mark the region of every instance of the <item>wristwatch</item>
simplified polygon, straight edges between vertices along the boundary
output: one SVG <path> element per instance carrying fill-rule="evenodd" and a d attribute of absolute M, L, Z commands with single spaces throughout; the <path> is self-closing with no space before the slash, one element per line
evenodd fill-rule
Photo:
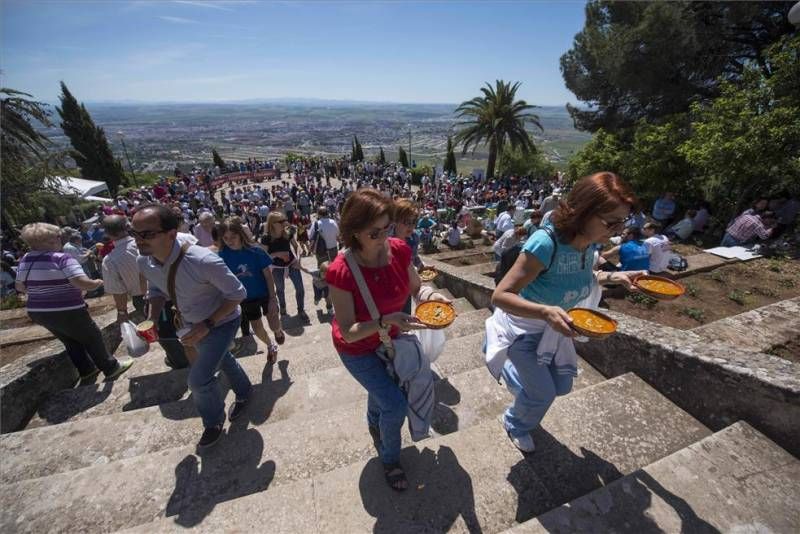
<path fill-rule="evenodd" d="M 214 322 L 210 317 L 203 320 L 203 322 L 209 330 L 213 329 L 214 325 Z"/>

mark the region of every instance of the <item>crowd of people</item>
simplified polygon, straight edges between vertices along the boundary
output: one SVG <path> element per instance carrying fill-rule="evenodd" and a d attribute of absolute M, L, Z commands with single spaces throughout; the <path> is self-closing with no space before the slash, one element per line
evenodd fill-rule
<path fill-rule="evenodd" d="M 599 299 L 598 284 L 630 286 L 634 277 L 642 272 L 665 272 L 672 258 L 670 243 L 706 230 L 712 208 L 703 202 L 678 215 L 674 194 L 665 192 L 646 214 L 628 186 L 613 173 L 597 173 L 567 187 L 560 176 L 539 179 L 511 176 L 486 180 L 473 176 L 419 176 L 397 164 L 356 163 L 340 158 L 303 158 L 292 161 L 284 173 L 276 161 L 231 162 L 223 169 L 195 169 L 119 195 L 77 228 L 35 222 L 22 228 L 17 241 L 3 239 L 3 291 L 26 293 L 29 318 L 61 339 L 81 379 L 93 379 L 99 372 L 114 380 L 131 367 L 133 359 L 117 360 L 106 351 L 100 331 L 88 312 L 84 295 L 112 294 L 120 325 L 130 320 L 129 305 L 154 322 L 169 368 L 189 367 L 188 384 L 204 428 L 197 447 L 210 447 L 222 437 L 226 413 L 215 372 L 224 372 L 236 396 L 226 415 L 231 422 L 246 411 L 253 385 L 231 352 L 238 331 L 252 333 L 267 347 L 267 364 L 274 364 L 286 339 L 282 320 L 287 314 L 286 280 L 292 283 L 298 321 L 308 323 L 303 276 L 311 278 L 315 301 L 330 315 L 333 345 L 347 371 L 368 391 L 367 422 L 389 486 L 400 492 L 409 486 L 399 459 L 401 425 L 409 416 L 414 439 L 426 436 L 432 407 L 432 374 L 416 340 L 406 332 L 425 327 L 411 314 L 413 303 L 448 299 L 420 281 L 420 250 L 440 243 L 459 248 L 463 234 L 474 233 L 492 242 L 498 273 L 493 298 L 494 314 L 487 324 L 486 360 L 491 372 L 505 382 L 515 399 L 504 415 L 504 426 L 513 444 L 526 453 L 535 449 L 530 433 L 539 423 L 555 397 L 570 391 L 576 363 L 567 309 L 582 303 L 593 308 Z M 730 247 L 776 236 L 795 226 L 800 202 L 783 193 L 775 199 L 761 199 L 728 225 L 721 245 Z M 310 270 L 304 256 L 315 257 L 315 268 Z"/>

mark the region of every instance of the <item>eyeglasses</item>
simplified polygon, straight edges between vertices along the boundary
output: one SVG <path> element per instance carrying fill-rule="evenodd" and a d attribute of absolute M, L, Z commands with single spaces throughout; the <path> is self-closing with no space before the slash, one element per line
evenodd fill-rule
<path fill-rule="evenodd" d="M 619 230 L 623 228 L 625 223 L 625 219 L 614 221 L 608 221 L 601 217 L 602 216 L 597 215 L 597 217 L 606 228 L 610 231 L 615 231 Z"/>
<path fill-rule="evenodd" d="M 140 232 L 138 232 L 132 229 L 129 229 L 129 234 L 138 239 L 147 240 L 151 240 L 159 234 L 168 232 L 166 230 L 147 230 Z"/>
<path fill-rule="evenodd" d="M 383 228 L 379 230 L 375 229 L 371 231 L 367 234 L 370 239 L 375 240 L 382 239 L 388 236 L 390 230 L 391 224 L 390 224 Z"/>

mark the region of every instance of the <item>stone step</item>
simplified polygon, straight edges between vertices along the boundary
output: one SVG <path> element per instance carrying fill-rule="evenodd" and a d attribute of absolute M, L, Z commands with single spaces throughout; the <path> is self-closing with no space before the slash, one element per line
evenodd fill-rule
<path fill-rule="evenodd" d="M 19 501 L 60 487 L 59 494 L 74 496 L 97 511 L 74 525 L 55 518 L 63 515 L 63 509 L 39 509 L 38 514 L 52 514 L 60 529 L 91 532 L 134 525 L 142 519 L 162 516 L 189 506 L 193 509 L 206 506 L 210 497 L 233 490 L 235 495 L 246 495 L 273 486 L 307 478 L 360 461 L 367 461 L 374 453 L 365 422 L 366 402 L 362 400 L 329 410 L 316 410 L 285 420 L 247 428 L 247 420 L 233 424 L 223 442 L 207 453 L 195 457 L 194 441 L 198 438 L 198 429 L 175 421 L 144 419 L 128 422 L 127 428 L 120 428 L 115 421 L 78 432 L 74 428 L 52 427 L 36 431 L 25 441 L 38 457 L 28 454 L 28 477 L 44 466 L 37 459 L 54 469 L 77 469 L 8 485 L 3 492 L 18 504 L 3 503 L 23 511 L 35 505 Z M 433 427 L 440 434 L 452 433 L 498 417 L 511 398 L 505 387 L 497 383 L 485 369 L 477 368 L 436 383 L 437 407 Z M 173 441 L 178 435 L 187 439 L 180 446 L 148 454 L 143 453 L 141 436 L 157 434 Z M 98 433 L 116 437 L 116 449 L 98 451 L 96 445 L 102 438 Z M 583 373 L 574 386 L 578 389 L 597 383 L 597 375 Z M 135 480 L 125 484 L 126 497 L 121 500 L 117 492 L 124 472 L 134 475 Z M 103 459 L 84 468 L 77 468 L 91 456 Z M 20 467 L 20 455 L 16 454 L 12 471 Z M 410 437 L 404 427 L 404 443 L 411 445 Z M 63 441 L 49 440 L 60 433 Z M 202 474 L 196 470 L 202 463 Z"/>
<path fill-rule="evenodd" d="M 745 532 L 800 532 L 800 461 L 746 423 L 739 422 L 681 450 L 542 515 L 507 531 L 511 534 L 594 532 Z"/>
<path fill-rule="evenodd" d="M 107 463 L 193 443 L 198 439 L 199 425 L 194 418 L 166 419 L 156 407 L 147 409 L 97 417 L 0 436 L 0 483 L 6 484 Z M 509 398 L 504 387 L 498 387 L 484 367 L 477 367 L 447 377 L 436 384 L 437 409 L 434 430 L 442 435 L 475 423 L 488 413 L 498 414 L 497 402 L 507 403 Z M 311 411 L 308 415 L 301 412 L 293 417 L 282 417 L 278 408 L 257 428 L 262 429 L 288 419 L 290 425 L 308 427 L 307 421 L 317 418 L 334 417 L 329 410 Z M 581 359 L 579 363 L 579 375 L 574 384 L 574 391 L 601 382 L 606 379 Z M 358 395 L 358 387 L 345 377 L 341 377 L 343 383 L 336 387 L 354 390 L 354 396 Z M 363 390 L 358 403 L 359 422 L 363 423 Z M 250 410 L 255 414 L 264 409 L 255 403 Z M 252 422 L 257 423 L 261 418 L 251 415 Z M 351 432 L 353 427 L 343 427 L 344 431 Z M 352 410 L 348 405 L 341 410 Z"/>
<path fill-rule="evenodd" d="M 36 416 L 32 419 L 27 428 L 34 428 L 51 424 L 58 424 L 70 420 L 81 419 L 142 408 L 185 399 L 189 395 L 186 380 L 187 370 L 164 370 L 164 371 L 114 382 L 106 382 L 60 391 L 42 403 Z M 304 345 L 288 351 L 284 349 L 279 352 L 279 363 L 286 362 L 293 378 L 322 370 L 340 366 L 339 360 L 333 348 L 329 332 L 325 333 L 320 330 L 317 335 L 304 337 Z M 446 334 L 454 339 L 472 332 L 484 332 L 484 321 L 488 316 L 488 310 L 473 311 L 460 314 L 452 328 L 445 329 Z M 265 355 L 240 359 L 240 363 L 253 382 L 267 370 Z M 160 347 L 154 347 L 144 358 L 154 359 L 158 364 L 163 358 Z"/>
<path fill-rule="evenodd" d="M 452 304 L 456 312 L 456 313 L 460 314 L 475 310 L 475 307 L 470 303 L 468 299 L 461 297 L 462 298 L 457 298 L 453 300 Z"/>
<path fill-rule="evenodd" d="M 180 498 L 162 519 L 135 527 L 125 532 L 178 532 L 189 526 L 204 532 L 229 532 L 269 526 L 271 532 L 424 532 L 496 532 L 540 514 L 660 459 L 710 434 L 707 429 L 631 373 L 576 392 L 557 400 L 543 421 L 543 429 L 533 433 L 539 447 L 534 455 L 522 455 L 509 441 L 498 420 L 491 419 L 460 431 L 404 448 L 401 460 L 409 477 L 410 489 L 398 495 L 385 485 L 381 463 L 375 458 L 294 482 L 275 485 L 262 492 L 271 479 L 270 466 L 265 467 L 260 485 L 238 486 L 217 494 L 206 504 L 193 506 L 195 490 L 205 478 L 194 470 L 191 483 L 181 484 Z M 30 499 L 33 510 L 26 515 L 25 529 L 66 524 L 71 501 L 90 503 L 78 488 L 60 505 L 52 500 L 67 494 L 36 487 L 45 494 L 36 496 L 22 484 L 12 492 L 11 505 Z M 3 517 L 14 518 L 17 510 L 2 509 Z M 148 491 L 146 483 L 135 485 L 131 492 Z M 240 478 L 253 471 L 252 463 Z"/>

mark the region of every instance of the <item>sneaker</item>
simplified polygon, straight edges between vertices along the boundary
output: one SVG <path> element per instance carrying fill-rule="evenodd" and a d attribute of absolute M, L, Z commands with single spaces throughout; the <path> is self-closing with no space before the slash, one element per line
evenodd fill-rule
<path fill-rule="evenodd" d="M 111 374 L 105 376 L 107 381 L 114 380 L 120 376 L 128 370 L 133 364 L 134 360 L 130 358 L 118 361 L 119 365 Z"/>
<path fill-rule="evenodd" d="M 100 370 L 96 368 L 94 370 L 84 375 L 81 375 L 80 378 L 81 381 L 86 381 L 94 379 L 100 372 Z"/>
<path fill-rule="evenodd" d="M 517 449 L 524 453 L 532 453 L 535 449 L 535 445 L 533 439 L 529 433 L 521 437 L 512 436 L 508 430 L 505 423 L 504 415 L 500 415 L 499 420 L 511 441 Z"/>
<path fill-rule="evenodd" d="M 206 428 L 197 444 L 197 449 L 202 450 L 210 447 L 217 443 L 221 437 L 223 432 L 223 428 L 222 424 L 217 426 L 211 427 Z"/>
<path fill-rule="evenodd" d="M 232 422 L 240 417 L 244 412 L 250 398 L 242 400 L 236 400 L 231 406 L 228 413 L 228 419 Z"/>

